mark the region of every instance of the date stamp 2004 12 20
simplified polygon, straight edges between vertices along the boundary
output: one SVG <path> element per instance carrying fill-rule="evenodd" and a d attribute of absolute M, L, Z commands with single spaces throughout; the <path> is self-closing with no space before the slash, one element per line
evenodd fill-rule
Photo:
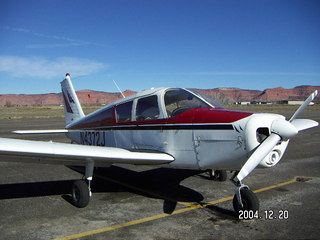
<path fill-rule="evenodd" d="M 240 220 L 261 219 L 270 220 L 277 220 L 275 219 L 281 220 L 285 220 L 289 219 L 289 211 L 287 210 L 276 210 L 268 209 L 270 210 L 265 210 L 261 212 L 257 211 L 249 210 L 240 210 L 238 216 Z"/>

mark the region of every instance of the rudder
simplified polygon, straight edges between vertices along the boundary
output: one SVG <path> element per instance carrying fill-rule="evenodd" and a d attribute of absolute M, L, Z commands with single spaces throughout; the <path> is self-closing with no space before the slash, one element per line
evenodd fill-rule
<path fill-rule="evenodd" d="M 85 116 L 77 96 L 70 78 L 70 74 L 67 73 L 65 78 L 61 83 L 62 94 L 64 103 L 64 109 L 66 125 L 67 125 Z"/>

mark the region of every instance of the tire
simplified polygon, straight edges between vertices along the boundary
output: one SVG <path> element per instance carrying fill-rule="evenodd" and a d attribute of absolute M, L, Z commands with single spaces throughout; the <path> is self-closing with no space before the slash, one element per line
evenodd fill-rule
<path fill-rule="evenodd" d="M 237 197 L 238 196 L 234 195 L 233 202 L 233 204 L 234 210 L 237 216 L 239 215 L 239 211 L 241 210 L 245 211 L 246 210 L 255 212 L 259 210 L 259 201 L 255 194 L 250 190 L 246 188 L 242 188 L 240 191 L 243 207 L 241 207 Z"/>
<path fill-rule="evenodd" d="M 85 207 L 89 204 L 90 196 L 90 195 L 87 183 L 83 180 L 78 180 L 74 182 L 72 188 L 72 199 L 73 205 L 79 208 L 83 208 Z"/>
<path fill-rule="evenodd" d="M 215 180 L 219 181 L 223 182 L 221 181 L 226 181 L 227 179 L 227 171 L 225 170 L 216 170 L 215 173 Z"/>

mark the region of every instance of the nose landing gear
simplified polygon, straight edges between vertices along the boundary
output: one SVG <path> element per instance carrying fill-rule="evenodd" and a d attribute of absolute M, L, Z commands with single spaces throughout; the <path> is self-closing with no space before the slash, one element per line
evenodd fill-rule
<path fill-rule="evenodd" d="M 255 194 L 248 188 L 245 186 L 246 187 L 241 187 L 237 189 L 235 196 L 234 194 L 233 203 L 233 207 L 236 214 L 239 215 L 240 210 L 245 211 L 253 211 L 255 214 L 259 209 L 259 201 Z"/>
<path fill-rule="evenodd" d="M 255 194 L 250 190 L 248 186 L 242 184 L 241 181 L 236 181 L 234 180 L 238 173 L 237 171 L 230 180 L 237 186 L 236 192 L 233 199 L 233 207 L 236 214 L 239 215 L 240 210 L 241 211 L 251 211 L 255 214 L 259 209 L 259 201 Z"/>

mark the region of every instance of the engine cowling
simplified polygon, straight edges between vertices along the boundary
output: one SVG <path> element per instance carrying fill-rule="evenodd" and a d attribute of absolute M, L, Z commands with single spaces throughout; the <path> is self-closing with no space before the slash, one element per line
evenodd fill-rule
<path fill-rule="evenodd" d="M 254 114 L 248 121 L 246 125 L 245 131 L 246 135 L 246 148 L 248 152 L 251 152 L 259 146 L 264 140 L 266 138 L 271 134 L 272 124 L 276 119 L 284 120 L 285 118 L 284 116 L 276 114 L 264 114 Z M 273 148 L 272 150 L 259 164 L 260 167 L 272 167 L 276 165 L 281 159 L 287 147 L 289 140 L 285 140 L 287 141 L 282 141 Z"/>

